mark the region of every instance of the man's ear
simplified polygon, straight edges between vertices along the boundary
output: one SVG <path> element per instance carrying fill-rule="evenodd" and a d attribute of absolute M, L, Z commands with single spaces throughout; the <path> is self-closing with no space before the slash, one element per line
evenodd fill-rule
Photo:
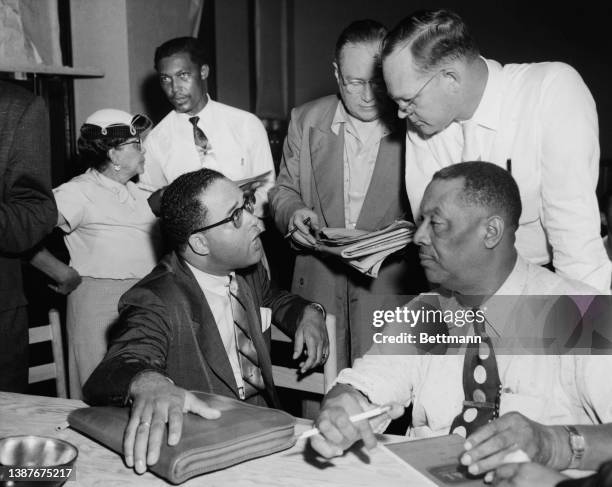
<path fill-rule="evenodd" d="M 191 250 L 196 254 L 201 256 L 205 256 L 210 253 L 208 243 L 206 237 L 200 233 L 196 233 L 191 235 L 188 240 L 188 244 Z"/>
<path fill-rule="evenodd" d="M 201 67 L 200 72 L 200 76 L 203 81 L 207 79 L 209 75 L 209 67 L 207 64 L 203 64 Z"/>
<path fill-rule="evenodd" d="M 332 64 L 334 73 L 334 76 L 338 84 L 340 85 L 339 72 L 338 64 L 335 60 Z"/>
<path fill-rule="evenodd" d="M 454 93 L 459 92 L 461 85 L 463 79 L 462 72 L 455 63 L 453 63 L 446 67 L 442 71 L 442 76 L 445 83 L 446 89 Z"/>
<path fill-rule="evenodd" d="M 486 231 L 484 239 L 484 243 L 486 248 L 491 249 L 497 246 L 501 240 L 504 234 L 505 228 L 505 221 L 500 215 L 494 215 L 487 218 L 486 223 Z"/>

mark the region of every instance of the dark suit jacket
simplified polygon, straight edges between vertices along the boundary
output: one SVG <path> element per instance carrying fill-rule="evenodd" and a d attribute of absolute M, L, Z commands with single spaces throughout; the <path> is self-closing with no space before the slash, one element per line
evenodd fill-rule
<path fill-rule="evenodd" d="M 209 392 L 239 399 L 236 382 L 216 324 L 206 299 L 190 269 L 175 252 L 164 257 L 152 272 L 121 297 L 119 305 L 120 318 L 106 356 L 90 377 L 83 389 L 86 400 L 92 404 L 125 405 L 131 380 L 139 373 L 146 370 L 157 371 L 172 379 L 176 385 L 185 389 Z M 273 382 L 269 350 L 270 346 L 270 329 L 262 333 L 259 307 L 271 307 L 273 321 L 291 336 L 295 335 L 298 319 L 308 302 L 297 296 L 271 288 L 264 267 L 260 264 L 241 271 L 238 281 L 247 302 L 250 331 L 258 356 L 266 387 L 266 394 L 253 396 L 248 402 L 278 407 L 278 401 Z"/>
<path fill-rule="evenodd" d="M 57 225 L 57 210 L 51 189 L 50 172 L 49 123 L 47 112 L 43 100 L 24 89 L 9 83 L 0 81 L 0 298 L 0 311 L 26 305 L 22 287 L 21 260 L 25 253 L 41 241 Z"/>
<path fill-rule="evenodd" d="M 415 248 L 411 246 L 406 253 L 392 255 L 383 264 L 377 279 L 367 277 L 335 258 L 324 257 L 320 254 L 303 252 L 296 255 L 292 291 L 324 305 L 327 311 L 336 315 L 338 358 L 340 368 L 349 365 L 353 359 L 365 353 L 371 344 L 372 312 L 375 308 L 394 308 L 408 301 L 406 295 L 417 294 L 425 289 L 425 279 L 416 257 Z M 276 224 L 283 234 L 288 230 L 289 220 L 296 209 L 313 208 L 322 227 L 345 227 L 343 169 L 344 133 L 342 128 L 337 136 L 331 129 L 332 120 L 340 102 L 337 96 L 329 96 L 312 101 L 293 110 L 283 153 L 280 171 L 275 186 L 270 192 L 270 208 Z M 369 187 L 356 225 L 356 229 L 373 230 L 385 227 L 400 217 L 413 220 L 404 185 L 405 124 L 397 121 L 391 133 L 382 139 Z"/>
<path fill-rule="evenodd" d="M 25 392 L 28 376 L 28 322 L 21 267 L 22 261 L 31 258 L 31 251 L 57 224 L 57 210 L 51 189 L 50 176 L 49 124 L 47 111 L 42 100 L 23 88 L 0 81 L 0 390 Z"/>

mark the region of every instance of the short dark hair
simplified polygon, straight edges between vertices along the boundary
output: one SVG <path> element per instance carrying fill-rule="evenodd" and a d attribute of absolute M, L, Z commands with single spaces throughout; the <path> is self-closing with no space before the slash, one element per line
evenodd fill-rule
<path fill-rule="evenodd" d="M 376 21 L 369 19 L 364 19 L 355 21 L 348 25 L 341 33 L 336 43 L 334 54 L 335 61 L 339 64 L 342 49 L 348 44 L 354 44 L 374 42 L 382 42 L 387 32 L 387 28 L 382 24 Z"/>
<path fill-rule="evenodd" d="M 494 164 L 487 162 L 475 161 L 473 162 L 462 162 L 445 167 L 434 174 L 433 180 L 446 180 L 460 178 L 464 178 L 464 184 L 462 200 L 469 205 L 478 206 L 501 212 L 505 218 L 506 223 L 517 229 L 522 208 L 519 189 L 517 183 L 508 171 Z"/>
<path fill-rule="evenodd" d="M 203 46 L 196 38 L 190 37 L 179 37 L 167 41 L 156 48 L 154 56 L 154 66 L 157 71 L 160 59 L 162 59 L 180 53 L 187 53 L 192 61 L 194 63 L 200 67 L 205 64 L 208 64 L 206 52 Z"/>
<path fill-rule="evenodd" d="M 109 150 L 128 140 L 128 138 L 122 138 L 112 137 L 89 140 L 80 136 L 77 141 L 78 160 L 85 167 L 93 168 L 101 172 L 111 163 L 108 155 Z"/>
<path fill-rule="evenodd" d="M 423 71 L 429 71 L 437 67 L 443 62 L 461 58 L 473 59 L 479 55 L 479 50 L 465 23 L 459 15 L 449 10 L 424 10 L 415 13 L 399 22 L 397 26 L 392 29 L 385 38 L 381 56 L 383 60 L 398 48 L 408 44 L 416 66 Z"/>
<path fill-rule="evenodd" d="M 200 197 L 213 182 L 226 177 L 212 169 L 204 168 L 181 175 L 166 188 L 161 199 L 160 218 L 162 232 L 167 243 L 172 249 L 181 251 L 185 249 L 189 238 L 193 231 L 206 225 L 208 209 L 201 204 Z"/>

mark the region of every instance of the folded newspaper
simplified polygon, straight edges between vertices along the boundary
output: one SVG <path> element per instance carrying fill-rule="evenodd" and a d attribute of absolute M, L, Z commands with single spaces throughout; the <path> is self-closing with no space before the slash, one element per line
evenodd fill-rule
<path fill-rule="evenodd" d="M 361 230 L 340 228 L 322 228 L 318 241 L 320 251 L 338 256 L 348 264 L 370 277 L 376 278 L 383 262 L 388 256 L 402 249 L 411 242 L 415 229 L 415 224 L 404 220 L 397 220 L 382 230 L 369 232 Z"/>

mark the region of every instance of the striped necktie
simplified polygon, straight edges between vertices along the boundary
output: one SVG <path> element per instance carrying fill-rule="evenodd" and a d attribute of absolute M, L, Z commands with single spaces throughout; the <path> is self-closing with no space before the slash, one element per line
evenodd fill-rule
<path fill-rule="evenodd" d="M 265 384 L 262 375 L 255 347 L 249 333 L 248 319 L 244 302 L 244 295 L 240 292 L 236 277 L 232 275 L 230 285 L 230 299 L 233 318 L 237 352 L 241 373 L 244 383 L 244 394 L 241 394 L 243 400 L 257 394 L 261 391 L 265 390 Z"/>
<path fill-rule="evenodd" d="M 465 354 L 463 373 L 463 385 L 465 396 L 461 413 L 455 417 L 451 425 L 450 432 L 466 437 L 478 429 L 499 416 L 499 402 L 501 390 L 501 383 L 496 359 L 491 339 L 485 332 L 485 320 L 478 322 L 478 317 L 482 313 L 477 313 L 478 309 L 474 309 L 475 317 L 473 324 L 475 336 L 481 336 L 481 342 L 468 344 Z"/>
<path fill-rule="evenodd" d="M 193 126 L 193 132 L 194 142 L 198 151 L 205 155 L 212 150 L 212 148 L 208 139 L 204 132 L 198 125 L 199 117 L 195 116 L 188 119 Z"/>

